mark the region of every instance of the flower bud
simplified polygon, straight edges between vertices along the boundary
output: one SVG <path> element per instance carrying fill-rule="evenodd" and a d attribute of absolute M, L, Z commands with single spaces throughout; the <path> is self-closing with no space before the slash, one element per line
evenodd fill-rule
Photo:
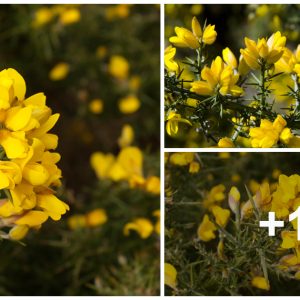
<path fill-rule="evenodd" d="M 230 209 L 236 214 L 238 209 L 239 209 L 240 197 L 240 193 L 238 189 L 234 186 L 233 186 L 230 191 L 228 197 L 228 201 Z"/>

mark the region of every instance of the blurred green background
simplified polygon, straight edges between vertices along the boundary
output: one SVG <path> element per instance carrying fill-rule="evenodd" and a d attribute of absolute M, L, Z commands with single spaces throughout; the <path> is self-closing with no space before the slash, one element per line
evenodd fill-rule
<path fill-rule="evenodd" d="M 160 64 L 160 14 L 158 5 L 1 5 L 0 16 L 0 68 L 15 68 L 24 78 L 27 84 L 27 96 L 43 91 L 47 97 L 47 105 L 60 114 L 60 118 L 53 131 L 59 136 L 59 145 L 57 150 L 61 155 L 60 167 L 63 175 L 63 186 L 58 195 L 70 205 L 71 211 L 58 222 L 48 221 L 39 232 L 33 232 L 24 240 L 25 246 L 10 242 L 2 242 L 0 254 L 3 258 L 0 263 L 0 295 L 157 295 L 159 291 L 159 235 L 153 235 L 143 241 L 135 232 L 128 237 L 123 236 L 123 226 L 137 216 L 149 217 L 154 222 L 153 211 L 159 208 L 159 197 L 137 189 L 130 189 L 127 183 L 114 183 L 108 180 L 98 181 L 90 165 L 90 155 L 96 151 L 108 152 L 116 155 L 119 151 L 118 139 L 124 124 L 130 124 L 135 132 L 134 146 L 140 147 L 144 154 L 144 173 L 159 176 Z M 109 217 L 107 223 L 94 228 L 80 228 L 72 231 L 67 225 L 67 219 L 74 214 L 84 214 L 96 208 L 104 209 Z M 120 99 L 134 96 L 134 104 L 126 102 L 127 111 L 120 109 Z M 120 60 L 115 67 L 111 64 L 116 56 Z"/>

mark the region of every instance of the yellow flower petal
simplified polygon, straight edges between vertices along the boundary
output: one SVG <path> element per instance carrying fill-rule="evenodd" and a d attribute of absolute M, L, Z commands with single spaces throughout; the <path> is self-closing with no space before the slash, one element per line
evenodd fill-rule
<path fill-rule="evenodd" d="M 14 222 L 18 225 L 28 225 L 29 227 L 33 227 L 38 226 L 45 222 L 48 218 L 48 215 L 45 213 L 41 211 L 33 210 L 31 210 L 24 215 L 19 218 Z"/>
<path fill-rule="evenodd" d="M 45 213 L 49 215 L 52 219 L 56 221 L 61 219 L 61 216 L 66 213 L 69 209 L 69 206 L 65 203 L 52 194 L 38 194 L 37 197 L 37 206 L 43 209 Z"/>
<path fill-rule="evenodd" d="M 251 282 L 252 286 L 253 286 L 260 289 L 268 291 L 270 290 L 270 286 L 268 281 L 263 277 L 259 276 L 257 276 L 253 278 Z"/>
<path fill-rule="evenodd" d="M 172 288 L 172 289 L 176 289 L 177 281 L 177 272 L 174 266 L 168 263 L 165 263 L 164 266 L 164 272 L 165 276 L 164 280 L 164 284 Z"/>
<path fill-rule="evenodd" d="M 29 230 L 29 227 L 25 225 L 16 225 L 18 226 L 14 226 L 9 232 L 9 235 L 12 240 L 20 240 L 24 238 L 27 234 Z"/>

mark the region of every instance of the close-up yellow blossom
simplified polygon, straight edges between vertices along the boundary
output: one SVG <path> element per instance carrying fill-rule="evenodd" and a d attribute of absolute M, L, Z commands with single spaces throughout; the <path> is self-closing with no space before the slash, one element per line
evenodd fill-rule
<path fill-rule="evenodd" d="M 177 62 L 174 59 L 174 58 L 176 54 L 176 48 L 172 47 L 173 46 L 169 46 L 165 49 L 164 56 L 164 63 L 167 69 L 171 71 L 176 72 L 179 70 L 179 66 Z"/>
<path fill-rule="evenodd" d="M 191 122 L 188 120 L 181 117 L 181 115 L 173 111 L 170 111 L 168 115 L 166 121 L 167 119 L 166 130 L 167 132 L 170 136 L 175 135 L 178 133 L 179 125 L 179 123 L 183 123 L 189 125 L 191 125 Z"/>
<path fill-rule="evenodd" d="M 213 44 L 217 36 L 217 32 L 215 30 L 215 25 L 211 25 L 211 24 L 208 25 L 202 30 L 201 26 L 199 22 L 196 17 L 193 17 L 191 25 L 192 29 L 192 31 L 189 30 L 183 27 L 175 27 L 175 32 L 177 36 L 174 36 L 169 39 L 170 43 L 171 43 L 176 47 L 188 47 L 194 49 L 196 49 L 200 47 L 200 43 L 209 44 L 207 45 Z"/>
<path fill-rule="evenodd" d="M 281 35 L 281 34 L 278 30 L 267 40 L 263 38 L 262 39 L 258 39 L 257 43 L 254 41 L 246 37 L 244 41 L 245 41 L 246 48 L 241 50 L 241 54 L 243 58 L 247 64 L 251 69 L 258 69 L 261 63 L 266 63 L 271 65 L 275 63 L 281 58 L 283 54 L 286 41 L 286 37 Z"/>
<path fill-rule="evenodd" d="M 15 69 L 4 69 L 0 74 L 1 93 L 3 94 L 1 118 L 2 126 L 0 133 L 1 158 L 0 163 L 0 189 L 5 192 L 1 199 L 0 214 L 5 225 L 11 227 L 9 235 L 12 239 L 19 240 L 25 237 L 29 229 L 43 224 L 49 217 L 56 221 L 60 220 L 62 215 L 69 211 L 69 206 L 55 196 L 53 188 L 61 185 L 61 171 L 55 164 L 61 159 L 59 154 L 51 151 L 57 147 L 58 136 L 48 133 L 58 120 L 59 114 L 53 114 L 50 108 L 46 104 L 46 97 L 42 92 L 26 98 L 26 85 L 22 76 Z"/>
<path fill-rule="evenodd" d="M 262 119 L 259 127 L 250 129 L 249 135 L 251 139 L 251 143 L 253 147 L 262 148 L 270 148 L 277 144 L 279 141 L 283 143 L 288 145 L 293 137 L 293 135 L 290 129 L 286 127 L 287 123 L 280 114 L 276 118 L 273 123 L 268 120 Z"/>
<path fill-rule="evenodd" d="M 219 93 L 224 96 L 230 94 L 234 96 L 238 96 L 243 93 L 243 89 L 236 85 L 240 75 L 234 73 L 233 69 L 230 65 L 226 66 L 221 57 L 219 55 L 212 63 L 210 67 L 205 67 L 201 72 L 201 78 L 204 80 L 192 82 L 190 90 L 195 93 L 201 95 L 212 95 L 215 93 Z"/>

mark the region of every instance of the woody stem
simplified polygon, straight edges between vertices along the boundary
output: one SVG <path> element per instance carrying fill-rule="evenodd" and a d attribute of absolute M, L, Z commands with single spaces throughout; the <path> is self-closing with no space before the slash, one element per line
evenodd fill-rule
<path fill-rule="evenodd" d="M 261 83 L 260 87 L 261 91 L 261 104 L 264 109 L 266 102 L 266 92 L 267 90 L 265 86 L 266 80 L 266 64 L 263 62 L 261 65 Z"/>

